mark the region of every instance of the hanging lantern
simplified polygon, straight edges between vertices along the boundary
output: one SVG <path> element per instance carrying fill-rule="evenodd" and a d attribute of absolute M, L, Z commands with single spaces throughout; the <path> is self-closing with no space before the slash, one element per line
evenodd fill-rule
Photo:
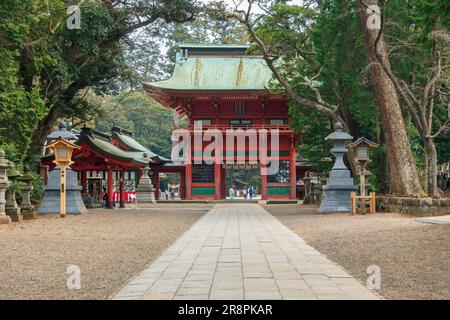
<path fill-rule="evenodd" d="M 369 161 L 369 149 L 372 148 L 378 147 L 378 144 L 375 143 L 369 140 L 364 137 L 360 138 L 354 142 L 347 145 L 347 148 L 354 148 L 356 152 L 356 161 Z"/>
<path fill-rule="evenodd" d="M 60 165 L 61 164 L 71 164 L 71 159 L 73 150 L 75 149 L 79 149 L 80 147 L 76 145 L 71 143 L 63 138 L 60 138 L 45 146 L 47 148 L 51 148 L 53 151 L 55 159 L 55 163 Z"/>

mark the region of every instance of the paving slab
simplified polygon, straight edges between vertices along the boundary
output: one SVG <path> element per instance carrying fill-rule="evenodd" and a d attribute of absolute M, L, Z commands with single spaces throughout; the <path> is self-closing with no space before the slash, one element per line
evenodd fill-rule
<path fill-rule="evenodd" d="M 119 291 L 112 299 L 149 299 L 196 299 L 200 300 L 287 299 L 381 299 L 376 293 L 370 290 L 347 273 L 344 269 L 310 246 L 299 236 L 283 225 L 279 221 L 260 206 L 252 203 L 232 203 L 228 204 L 217 204 L 157 259 Z"/>
<path fill-rule="evenodd" d="M 443 215 L 445 216 L 441 216 L 426 218 L 416 218 L 415 221 L 418 222 L 434 224 L 450 224 L 450 215 Z"/>

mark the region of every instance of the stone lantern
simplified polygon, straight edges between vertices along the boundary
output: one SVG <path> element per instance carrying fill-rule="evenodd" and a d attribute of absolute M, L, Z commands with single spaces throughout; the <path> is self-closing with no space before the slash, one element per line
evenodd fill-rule
<path fill-rule="evenodd" d="M 44 196 L 37 212 L 39 215 L 44 214 L 61 213 L 61 192 L 62 188 L 61 177 L 62 169 L 59 163 L 54 170 L 50 171 L 47 184 L 44 189 Z M 69 165 L 67 166 L 65 172 L 65 192 L 66 204 L 64 213 L 71 214 L 82 214 L 88 212 L 82 199 L 81 194 L 82 187 L 79 186 L 76 172 L 72 171 Z M 59 123 L 59 130 L 52 132 L 47 137 L 48 142 L 47 147 L 54 146 L 57 142 L 59 146 L 65 145 L 67 146 L 77 139 L 76 135 L 67 129 L 67 123 Z M 71 158 L 69 155 L 70 150 L 62 148 L 59 149 L 55 148 L 55 160 L 59 160 L 56 158 Z"/>
<path fill-rule="evenodd" d="M 149 164 L 150 160 L 145 152 L 143 157 L 146 161 L 147 159 L 145 167 L 142 170 L 142 175 L 136 190 L 136 203 L 156 203 L 155 192 L 152 182 L 149 176 L 150 169 Z"/>
<path fill-rule="evenodd" d="M 17 203 L 14 190 L 10 188 L 9 187 L 6 191 L 6 204 L 5 208 L 6 214 L 10 216 L 12 221 L 17 222 L 23 221 L 23 217 L 21 213 L 21 210 Z M 14 181 L 21 177 L 21 175 L 18 171 L 13 168 L 10 168 L 7 173 L 8 177 L 11 181 Z"/>
<path fill-rule="evenodd" d="M 9 185 L 9 184 L 7 176 L 7 170 L 13 166 L 13 164 L 5 158 L 5 153 L 3 149 L 0 149 L 0 224 L 7 224 L 11 223 L 11 219 L 12 218 L 7 215 L 6 216 L 5 206 L 6 202 L 5 197 L 5 193 Z"/>
<path fill-rule="evenodd" d="M 34 179 L 34 178 L 30 173 L 27 167 L 24 174 L 18 179 L 18 180 L 22 182 L 22 201 L 20 205 L 21 211 L 24 219 L 26 220 L 33 219 L 37 217 L 37 213 L 34 206 L 31 203 L 30 199 L 30 195 L 32 190 L 32 186 L 31 183 Z"/>
<path fill-rule="evenodd" d="M 322 212 L 346 212 L 351 211 L 351 192 L 353 192 L 357 189 L 354 183 L 350 172 L 344 162 L 344 156 L 347 151 L 346 142 L 351 141 L 353 137 L 346 132 L 343 131 L 342 123 L 338 122 L 335 125 L 335 131 L 325 138 L 325 140 L 329 140 L 334 144 L 331 150 L 335 157 L 335 163 L 329 174 L 326 185 L 322 186 L 323 196 L 319 210 Z"/>

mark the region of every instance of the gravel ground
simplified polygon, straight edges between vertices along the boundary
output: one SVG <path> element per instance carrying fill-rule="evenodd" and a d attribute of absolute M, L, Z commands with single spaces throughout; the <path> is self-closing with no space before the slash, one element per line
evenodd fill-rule
<path fill-rule="evenodd" d="M 141 209 L 118 209 L 114 210 L 96 209 L 82 216 L 69 216 L 65 219 L 60 219 L 55 215 L 41 216 L 36 220 L 0 226 L 0 299 L 105 299 L 117 291 L 169 246 L 195 223 L 211 206 L 202 204 L 191 205 L 187 208 L 178 204 L 160 204 Z M 68 276 L 65 269 L 70 265 L 78 265 L 81 270 L 81 290 L 67 290 L 66 283 Z"/>
<path fill-rule="evenodd" d="M 435 225 L 416 222 L 412 216 L 394 213 L 379 213 L 371 215 L 358 215 L 353 217 L 349 214 L 320 214 L 316 207 L 299 205 L 268 205 L 263 207 L 274 215 L 285 225 L 305 239 L 305 241 L 337 263 L 341 265 L 352 275 L 365 283 L 368 276 L 366 272 L 368 265 L 378 265 L 381 270 L 381 289 L 379 293 L 388 299 L 450 299 L 450 225 Z"/>

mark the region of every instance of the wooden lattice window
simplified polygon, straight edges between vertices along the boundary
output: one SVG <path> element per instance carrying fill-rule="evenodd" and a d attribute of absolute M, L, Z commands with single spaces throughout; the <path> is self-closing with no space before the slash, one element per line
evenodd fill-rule
<path fill-rule="evenodd" d="M 241 126 L 250 125 L 252 124 L 252 120 L 250 119 L 232 119 L 229 121 L 230 125 L 237 126 Z"/>
<path fill-rule="evenodd" d="M 281 119 L 270 119 L 269 121 L 270 125 L 283 125 L 285 124 L 285 120 L 280 118 Z"/>
<path fill-rule="evenodd" d="M 201 164 L 193 164 L 192 167 L 192 182 L 195 183 L 213 183 L 214 181 L 214 167 L 213 165 Z"/>
<path fill-rule="evenodd" d="M 235 115 L 238 116 L 244 116 L 245 114 L 245 102 L 243 101 L 237 101 L 235 104 Z"/>
<path fill-rule="evenodd" d="M 279 169 L 277 173 L 273 175 L 268 175 L 266 180 L 270 183 L 289 183 L 290 181 L 290 161 L 288 160 L 279 160 Z"/>
<path fill-rule="evenodd" d="M 195 119 L 194 121 L 194 125 L 199 125 L 197 126 L 203 125 L 201 126 L 206 125 L 204 126 L 212 125 L 212 119 Z"/>

